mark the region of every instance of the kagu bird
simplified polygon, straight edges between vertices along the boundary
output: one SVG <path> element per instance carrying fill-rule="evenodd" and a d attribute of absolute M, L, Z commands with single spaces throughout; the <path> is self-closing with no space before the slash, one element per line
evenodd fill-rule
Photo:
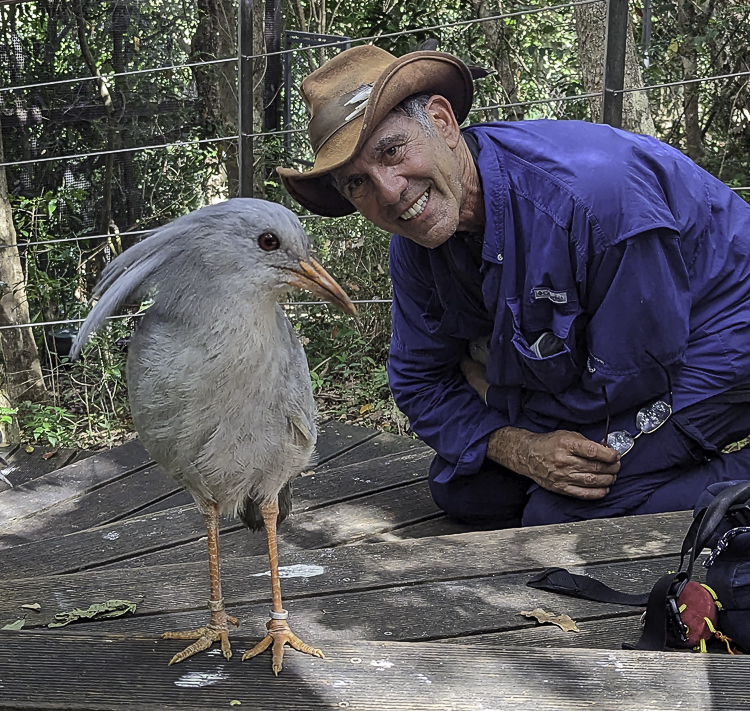
<path fill-rule="evenodd" d="M 346 294 L 312 257 L 307 236 L 295 215 L 280 205 L 260 200 L 239 198 L 197 210 L 170 223 L 117 257 L 104 271 L 93 297 L 99 299 L 81 328 L 71 354 L 76 357 L 89 336 L 125 303 L 153 297 L 130 343 L 127 364 L 128 393 L 134 425 L 149 455 L 192 494 L 207 524 L 211 596 L 209 624 L 194 631 L 165 633 L 165 638 L 197 640 L 169 661 L 174 664 L 220 640 L 224 657 L 231 658 L 227 622 L 238 623 L 225 612 L 221 590 L 218 542 L 219 514 L 238 516 L 251 528 L 267 530 L 273 602 L 267 637 L 243 656 L 243 660 L 255 656 L 273 644 L 273 670 L 281 670 L 284 644 L 320 657 L 322 653 L 299 640 L 290 629 L 282 606 L 275 529 L 291 508 L 290 482 L 309 464 L 316 439 L 313 399 L 305 354 L 288 319 L 277 302 L 277 297 L 295 287 L 306 289 L 353 315 L 357 312 Z"/>

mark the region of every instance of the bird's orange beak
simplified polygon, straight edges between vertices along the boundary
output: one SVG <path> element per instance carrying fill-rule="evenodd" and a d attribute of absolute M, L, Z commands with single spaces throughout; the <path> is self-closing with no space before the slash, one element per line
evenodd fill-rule
<path fill-rule="evenodd" d="M 348 296 L 339 285 L 323 268 L 314 258 L 310 257 L 306 260 L 300 261 L 300 269 L 292 271 L 293 276 L 288 282 L 292 285 L 306 290 L 323 299 L 332 303 L 350 315 L 357 315 L 356 308 Z"/>

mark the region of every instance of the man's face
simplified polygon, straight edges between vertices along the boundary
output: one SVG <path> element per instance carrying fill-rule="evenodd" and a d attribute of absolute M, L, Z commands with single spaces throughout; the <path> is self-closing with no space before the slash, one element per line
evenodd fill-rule
<path fill-rule="evenodd" d="M 462 166 L 454 150 L 458 141 L 455 130 L 447 130 L 440 113 L 432 112 L 429 103 L 427 108 L 433 128 L 430 133 L 415 120 L 401 114 L 391 112 L 377 127 L 354 159 L 334 173 L 334 179 L 342 193 L 364 217 L 383 229 L 402 235 L 426 247 L 432 248 L 444 243 L 457 229 L 462 198 Z M 449 106 L 445 101 L 445 107 L 452 117 Z"/>

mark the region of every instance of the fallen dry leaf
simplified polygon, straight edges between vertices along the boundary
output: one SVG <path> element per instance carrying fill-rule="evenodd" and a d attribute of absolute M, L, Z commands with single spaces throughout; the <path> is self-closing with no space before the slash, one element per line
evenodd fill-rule
<path fill-rule="evenodd" d="M 17 631 L 21 630 L 25 624 L 25 619 L 20 619 L 12 623 L 7 624 L 1 628 L 2 630 Z"/>
<path fill-rule="evenodd" d="M 128 613 L 134 613 L 137 607 L 136 603 L 128 600 L 109 600 L 103 603 L 93 604 L 86 610 L 77 608 L 69 612 L 63 612 L 55 614 L 55 620 L 46 626 L 50 628 L 60 627 L 84 619 L 95 619 L 99 620 L 108 619 L 121 616 Z"/>
<path fill-rule="evenodd" d="M 54 450 L 44 453 L 41 457 L 45 460 L 47 460 L 57 455 L 58 451 L 59 450 Z"/>
<path fill-rule="evenodd" d="M 23 604 L 20 606 L 21 608 L 31 610 L 36 612 L 40 612 L 42 606 L 38 603 L 34 603 L 32 604 Z"/>
<path fill-rule="evenodd" d="M 362 405 L 360 409 L 360 414 L 364 414 L 369 411 L 372 410 L 373 406 L 370 402 L 366 404 Z"/>
<path fill-rule="evenodd" d="M 25 452 L 28 453 L 33 453 L 35 448 L 29 445 L 25 447 Z"/>
<path fill-rule="evenodd" d="M 573 631 L 580 632 L 575 622 L 567 615 L 557 615 L 547 612 L 540 608 L 537 608 L 531 611 L 521 611 L 519 614 L 529 617 L 536 618 L 539 623 L 548 623 L 556 625 L 566 632 Z"/>

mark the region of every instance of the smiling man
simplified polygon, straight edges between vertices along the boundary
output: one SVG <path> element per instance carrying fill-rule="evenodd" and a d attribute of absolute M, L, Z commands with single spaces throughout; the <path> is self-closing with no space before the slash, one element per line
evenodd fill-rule
<path fill-rule="evenodd" d="M 750 206 L 676 150 L 653 139 L 578 121 L 534 121 L 460 126 L 470 111 L 473 89 L 472 73 L 456 56 L 423 50 L 397 58 L 369 44 L 345 51 L 303 80 L 301 90 L 311 114 L 308 132 L 317 159 L 311 171 L 278 168 L 286 188 L 303 206 L 320 215 L 342 216 L 356 211 L 392 235 L 390 259 L 394 296 L 389 373 L 394 399 L 410 420 L 413 430 L 437 452 L 428 475 L 433 498 L 448 514 L 478 527 L 506 527 L 691 508 L 704 487 L 719 481 L 750 479 L 750 447 L 727 455 L 721 449 L 750 433 Z"/>

